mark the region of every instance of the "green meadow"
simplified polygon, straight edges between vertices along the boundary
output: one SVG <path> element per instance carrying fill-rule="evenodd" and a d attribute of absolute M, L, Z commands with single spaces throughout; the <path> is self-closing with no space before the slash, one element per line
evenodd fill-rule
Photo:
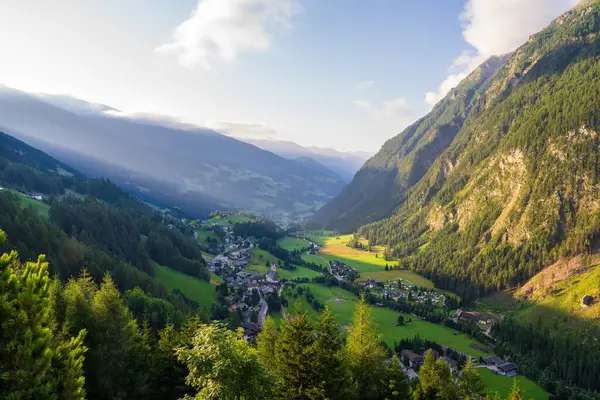
<path fill-rule="evenodd" d="M 36 200 L 22 193 L 8 189 L 3 189 L 12 193 L 18 197 L 20 202 L 21 208 L 30 208 L 34 210 L 37 215 L 43 218 L 49 218 L 49 212 L 50 206 L 42 201 Z"/>
<path fill-rule="evenodd" d="M 476 357 L 485 356 L 490 354 L 470 347 L 471 343 L 482 344 L 477 341 L 469 338 L 460 332 L 456 332 L 445 326 L 428 322 L 403 313 L 405 318 L 413 320 L 401 326 L 395 326 L 398 317 L 401 313 L 386 308 L 371 306 L 373 318 L 378 331 L 386 343 L 391 346 L 400 339 L 411 338 L 418 335 L 422 338 L 431 340 Z M 309 288 L 317 300 L 330 308 L 340 326 L 346 327 L 351 325 L 353 314 L 358 298 L 350 292 L 338 287 L 329 288 L 321 284 L 311 283 L 299 285 Z"/>
<path fill-rule="evenodd" d="M 495 374 L 486 368 L 476 368 L 482 378 L 488 392 L 493 395 L 497 393 L 503 398 L 507 398 L 511 391 L 513 384 L 513 378 L 508 377 L 501 375 Z M 523 394 L 522 398 L 524 399 L 545 400 L 549 398 L 549 394 L 526 377 L 519 375 L 516 377 L 517 383 Z"/>
<path fill-rule="evenodd" d="M 308 247 L 309 243 L 306 240 L 292 237 L 285 237 L 277 241 L 277 246 L 289 251 L 300 250 Z"/>
<path fill-rule="evenodd" d="M 187 297 L 198 302 L 201 307 L 210 308 L 210 305 L 216 301 L 216 285 L 218 277 L 211 275 L 211 282 L 192 277 L 175 270 L 153 263 L 155 268 L 157 278 L 170 292 L 174 289 L 179 289 Z"/>

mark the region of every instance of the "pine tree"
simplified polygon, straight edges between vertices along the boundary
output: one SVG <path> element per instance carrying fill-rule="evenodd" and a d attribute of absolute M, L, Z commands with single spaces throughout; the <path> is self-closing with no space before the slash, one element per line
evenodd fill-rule
<path fill-rule="evenodd" d="M 480 398 L 484 391 L 485 387 L 481 378 L 477 371 L 473 368 L 473 364 L 470 358 L 467 363 L 462 370 L 460 378 L 459 389 L 461 395 L 466 399 L 476 399 Z"/>
<path fill-rule="evenodd" d="M 384 371 L 380 391 L 381 391 L 380 398 L 387 400 L 399 400 L 408 399 L 410 392 L 410 387 L 408 378 L 400 366 L 400 362 L 396 355 L 387 363 Z"/>
<path fill-rule="evenodd" d="M 76 337 L 63 339 L 57 332 L 53 313 L 52 282 L 48 275 L 48 266 L 43 255 L 39 256 L 37 262 L 27 262 L 24 266 L 20 264 L 17 252 L 0 255 L 0 319 L 1 323 L 0 336 L 0 399 L 55 398 L 73 400 L 83 399 L 85 394 L 82 388 L 83 380 L 81 365 L 86 348 L 81 344 L 86 331 L 80 331 Z M 0 230 L 0 246 L 6 239 L 5 234 Z"/>
<path fill-rule="evenodd" d="M 295 308 L 295 313 L 281 323 L 281 328 L 275 348 L 275 369 L 278 382 L 277 396 L 282 399 L 307 399 L 309 395 L 313 398 L 318 398 L 324 393 L 318 393 L 320 386 L 320 378 L 316 374 L 313 361 L 315 357 L 315 349 L 313 345 L 315 341 L 313 326 L 306 312 L 302 311 L 299 301 Z"/>
<path fill-rule="evenodd" d="M 268 371 L 273 372 L 275 371 L 275 350 L 278 333 L 273 319 L 269 315 L 265 319 L 261 332 L 256 339 L 256 343 L 259 360 L 260 360 L 262 365 L 266 367 Z"/>
<path fill-rule="evenodd" d="M 316 356 L 313 364 L 316 375 L 320 382 L 320 386 L 324 392 L 326 399 L 340 399 L 345 398 L 344 386 L 343 382 L 347 380 L 347 375 L 343 364 L 342 343 L 339 328 L 327 305 L 320 314 L 315 327 L 315 338 L 313 354 Z"/>
<path fill-rule="evenodd" d="M 424 363 L 419 370 L 419 381 L 422 393 L 425 399 L 432 399 L 436 397 L 437 391 L 437 381 L 436 372 L 435 357 L 432 351 L 428 350 L 425 355 Z"/>
<path fill-rule="evenodd" d="M 369 307 L 362 297 L 356 307 L 353 320 L 353 324 L 347 338 L 345 350 L 345 357 L 347 365 L 351 374 L 355 392 L 358 398 L 365 399 L 376 398 L 377 394 L 377 386 L 380 381 L 382 370 L 382 364 L 386 356 L 385 350 L 381 344 L 380 338 L 377 334 L 373 324 Z"/>
<path fill-rule="evenodd" d="M 516 378 L 514 378 L 513 382 L 513 386 L 510 394 L 507 400 L 522 400 L 523 398 L 522 392 L 518 386 Z"/>

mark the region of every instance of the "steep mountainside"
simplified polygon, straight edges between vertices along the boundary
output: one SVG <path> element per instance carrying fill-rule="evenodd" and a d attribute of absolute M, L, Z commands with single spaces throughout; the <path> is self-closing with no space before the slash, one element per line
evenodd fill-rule
<path fill-rule="evenodd" d="M 363 224 L 378 220 L 389 216 L 406 198 L 408 189 L 421 179 L 436 159 L 450 145 L 464 122 L 469 116 L 472 109 L 480 106 L 486 93 L 481 89 L 504 62 L 505 58 L 497 57 L 489 60 L 478 68 L 443 100 L 435 106 L 432 112 L 395 137 L 387 141 L 376 155 L 367 161 L 355 176 L 350 185 L 346 186 L 340 195 L 323 207 L 315 216 L 314 220 L 343 231 L 351 231 Z"/>
<path fill-rule="evenodd" d="M 340 191 L 344 183 L 336 174 L 313 168 L 308 168 L 302 163 L 283 158 L 254 146 L 209 130 L 172 123 L 119 117 L 111 107 L 90 104 L 74 99 L 30 95 L 3 87 L 0 91 L 0 125 L 11 134 L 45 151 L 84 172 L 109 177 L 121 185 L 126 185 L 133 191 L 176 205 L 191 212 L 205 211 L 211 208 L 242 208 L 260 212 L 291 214 L 305 214 L 315 210 Z"/>
<path fill-rule="evenodd" d="M 410 267 L 432 278 L 436 284 L 470 297 L 513 286 L 536 273 L 542 266 L 554 262 L 559 255 L 594 250 L 598 245 L 597 234 L 600 230 L 599 173 L 598 155 L 600 120 L 600 37 L 600 1 L 586 1 L 558 18 L 547 28 L 533 36 L 510 56 L 490 79 L 473 80 L 471 76 L 435 107 L 432 113 L 389 142 L 357 175 L 352 184 L 317 214 L 338 229 L 347 230 L 356 227 L 350 221 L 366 222 L 385 217 L 389 218 L 361 227 L 358 232 L 375 244 L 387 245 Z M 477 81 L 473 94 L 465 98 L 464 86 Z M 438 115 L 442 111 L 452 118 L 444 125 L 440 124 Z M 429 134 L 414 135 L 428 128 Z M 451 105 L 462 109 L 451 113 Z M 411 146 L 413 136 L 421 140 Z"/>

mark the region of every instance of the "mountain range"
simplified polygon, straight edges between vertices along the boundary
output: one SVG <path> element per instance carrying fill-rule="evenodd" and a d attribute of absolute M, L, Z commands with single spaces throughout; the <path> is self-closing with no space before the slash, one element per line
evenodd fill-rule
<path fill-rule="evenodd" d="M 45 152 L 83 172 L 93 176 L 105 176 L 137 195 L 158 203 L 176 206 L 192 214 L 201 215 L 215 209 L 245 209 L 268 215 L 299 216 L 310 214 L 339 192 L 345 183 L 339 175 L 315 161 L 289 159 L 211 130 L 151 116 L 127 116 L 112 107 L 63 96 L 37 95 L 2 87 L 0 91 L 0 126 L 2 130 Z"/>
<path fill-rule="evenodd" d="M 239 138 L 241 140 L 278 155 L 282 157 L 294 160 L 303 159 L 312 159 L 327 168 L 336 173 L 345 181 L 350 182 L 355 174 L 372 155 L 371 153 L 363 151 L 354 151 L 344 152 L 329 148 L 323 148 L 314 146 L 304 147 L 294 142 L 289 141 L 266 139 L 257 139 Z"/>
<path fill-rule="evenodd" d="M 352 182 L 336 197 L 315 214 L 313 221 L 343 232 L 356 232 L 374 245 L 386 245 L 403 265 L 432 278 L 436 285 L 472 298 L 518 285 L 561 256 L 595 252 L 600 244 L 600 170 L 599 166 L 600 94 L 600 1 L 584 1 L 558 18 L 511 54 L 486 61 L 436 105 L 430 113 L 387 142 L 357 173 Z"/>

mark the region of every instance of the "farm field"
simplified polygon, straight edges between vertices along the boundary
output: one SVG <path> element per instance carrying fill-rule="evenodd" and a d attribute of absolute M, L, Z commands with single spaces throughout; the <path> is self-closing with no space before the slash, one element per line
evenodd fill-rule
<path fill-rule="evenodd" d="M 342 236 L 325 238 L 323 242 L 324 244 L 320 251 L 320 255 L 330 261 L 335 260 L 343 262 L 362 273 L 365 272 L 379 271 L 384 269 L 386 265 L 395 265 L 395 261 L 386 261 L 383 257 L 383 253 L 369 252 L 351 248 L 346 245 L 352 237 L 351 235 L 346 235 Z"/>
<path fill-rule="evenodd" d="M 512 388 L 514 378 L 504 376 L 495 374 L 486 368 L 478 368 L 477 370 L 482 378 L 488 392 L 492 394 L 498 393 L 503 398 L 507 398 Z M 517 383 L 523 394 L 523 399 L 545 400 L 549 398 L 549 394 L 526 377 L 519 375 L 516 377 Z"/>
<path fill-rule="evenodd" d="M 321 266 L 322 267 L 328 267 L 328 263 L 323 257 L 319 255 L 307 254 L 302 254 L 301 257 L 304 261 L 313 263 Z"/>
<path fill-rule="evenodd" d="M 300 250 L 309 246 L 309 244 L 306 240 L 292 237 L 285 237 L 277 241 L 277 246 L 289 251 Z"/>
<path fill-rule="evenodd" d="M 281 279 L 292 280 L 298 278 L 312 278 L 321 275 L 317 272 L 302 266 L 297 266 L 296 270 L 286 270 L 282 268 L 277 268 L 277 274 Z M 267 267 L 264 265 L 251 265 L 244 270 L 250 272 L 261 274 L 265 274 L 267 271 Z"/>
<path fill-rule="evenodd" d="M 153 263 L 156 271 L 156 278 L 170 291 L 174 289 L 179 289 L 186 296 L 193 300 L 197 301 L 201 307 L 210 308 L 210 306 L 216 299 L 216 285 L 212 283 L 187 275 L 175 270 Z M 217 280 L 211 274 L 211 282 Z"/>
<path fill-rule="evenodd" d="M 371 306 L 373 318 L 377 328 L 383 339 L 388 345 L 393 346 L 394 342 L 406 338 L 412 338 L 417 335 L 422 338 L 431 340 L 476 357 L 485 356 L 490 354 L 470 347 L 470 343 L 479 343 L 458 332 L 454 335 L 453 330 L 442 325 L 431 323 L 409 315 L 403 314 L 407 320 L 409 317 L 412 321 L 402 326 L 395 326 L 399 313 L 390 309 Z M 351 325 L 353 314 L 358 298 L 352 293 L 338 287 L 329 288 L 324 285 L 312 283 L 310 284 L 301 284 L 301 286 L 309 288 L 318 301 L 328 306 L 338 322 L 342 327 Z"/>

